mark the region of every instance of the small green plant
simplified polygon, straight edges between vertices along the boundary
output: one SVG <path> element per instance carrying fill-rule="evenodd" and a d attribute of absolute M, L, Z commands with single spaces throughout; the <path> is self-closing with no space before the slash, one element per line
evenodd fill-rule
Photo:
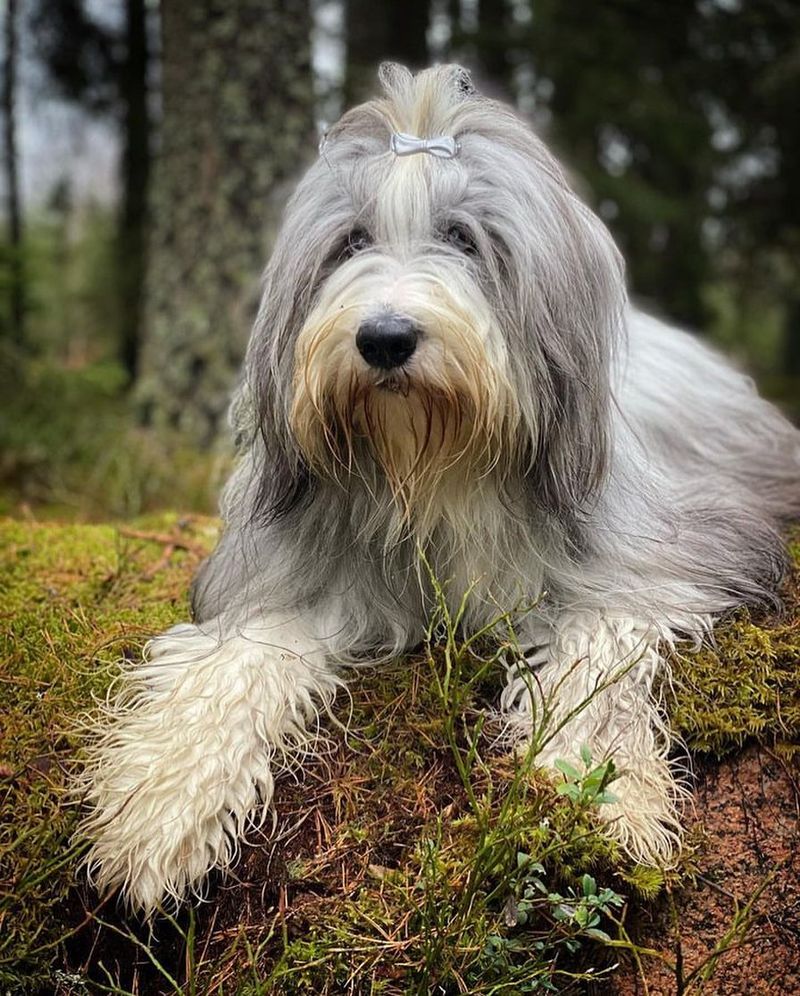
<path fill-rule="evenodd" d="M 566 896 L 547 888 L 545 881 L 545 868 L 541 863 L 533 860 L 530 855 L 520 852 L 517 856 L 518 872 L 516 890 L 518 898 L 509 895 L 504 912 L 506 922 L 510 925 L 525 926 L 542 907 L 543 896 L 555 921 L 575 928 L 590 937 L 607 942 L 611 938 L 604 932 L 597 930 L 602 914 L 609 914 L 613 907 L 621 907 L 625 900 L 612 889 L 604 888 L 599 893 L 595 878 L 586 872 L 580 879 L 580 892 L 569 886 Z M 577 950 L 575 940 L 569 940 L 570 950 Z"/>
<path fill-rule="evenodd" d="M 577 806 L 586 807 L 614 803 L 619 800 L 607 787 L 618 777 L 613 758 L 609 758 L 594 767 L 590 748 L 585 744 L 580 747 L 580 756 L 585 771 L 580 771 L 568 761 L 561 759 L 555 761 L 555 767 L 565 776 L 565 781 L 557 785 L 556 792 L 568 798 Z"/>
<path fill-rule="evenodd" d="M 522 928 L 549 925 L 547 932 L 527 938 L 521 933 L 496 934 L 489 936 L 483 957 L 490 963 L 507 967 L 515 956 L 534 953 L 538 958 L 538 968 L 544 963 L 554 965 L 561 952 L 576 955 L 587 940 L 609 943 L 611 939 L 600 927 L 603 916 L 611 917 L 613 909 L 623 907 L 624 898 L 608 887 L 599 891 L 594 877 L 587 873 L 582 876 L 579 891 L 569 886 L 566 896 L 546 886 L 546 872 L 543 865 L 524 852 L 519 852 L 517 859 L 514 893 L 510 894 L 504 906 L 503 919 L 506 926 Z M 544 977 L 536 978 L 536 985 L 522 990 L 532 992 L 538 990 L 557 991 L 549 972 Z M 586 972 L 597 978 L 600 972 Z"/>
<path fill-rule="evenodd" d="M 603 888 L 599 892 L 595 878 L 587 873 L 582 876 L 580 894 L 570 886 L 566 897 L 556 892 L 547 893 L 548 902 L 552 904 L 552 914 L 556 920 L 573 928 L 576 933 L 576 938 L 570 938 L 566 943 L 573 946 L 571 950 L 577 950 L 577 936 L 582 935 L 605 943 L 611 940 L 608 934 L 599 928 L 602 914 L 609 914 L 614 907 L 619 908 L 623 906 L 625 899 L 610 888 Z"/>

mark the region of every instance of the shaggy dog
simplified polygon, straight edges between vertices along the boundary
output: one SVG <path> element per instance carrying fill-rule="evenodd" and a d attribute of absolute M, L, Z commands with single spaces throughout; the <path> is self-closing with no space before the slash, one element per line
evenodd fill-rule
<path fill-rule="evenodd" d="M 778 525 L 800 511 L 800 436 L 746 379 L 695 339 L 627 305 L 622 261 L 604 225 L 571 190 L 554 156 L 509 108 L 475 94 L 466 71 L 450 65 L 417 74 L 389 64 L 380 71 L 385 95 L 350 111 L 328 132 L 317 159 L 290 200 L 270 264 L 232 416 L 241 456 L 223 499 L 224 535 L 193 584 L 194 619 L 151 640 L 143 663 L 128 669 L 92 746 L 87 769 L 91 875 L 102 890 L 121 886 L 128 902 L 144 911 L 199 887 L 211 868 L 228 866 L 249 823 L 272 799 L 276 764 L 307 745 L 320 712 L 330 708 L 344 663 L 401 653 L 421 642 L 433 599 L 428 564 L 457 606 L 470 588 L 464 629 L 485 628 L 503 608 L 528 605 L 516 632 L 523 655 L 510 667 L 501 705 L 507 727 L 523 743 L 544 715 L 549 729 L 536 763 L 575 758 L 586 743 L 596 759 L 613 757 L 619 773 L 608 826 L 636 861 L 667 863 L 679 845 L 678 796 L 657 689 L 665 673 L 664 651 L 680 640 L 700 641 L 720 613 L 773 594 L 785 560 Z"/>

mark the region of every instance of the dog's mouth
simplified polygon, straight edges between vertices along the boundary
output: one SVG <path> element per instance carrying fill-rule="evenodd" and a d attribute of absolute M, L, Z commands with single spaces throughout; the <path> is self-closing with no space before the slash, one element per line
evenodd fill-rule
<path fill-rule="evenodd" d="M 376 376 L 373 382 L 374 386 L 377 390 L 402 396 L 407 398 L 411 392 L 412 388 L 412 382 L 409 374 L 405 369 L 401 368 Z"/>

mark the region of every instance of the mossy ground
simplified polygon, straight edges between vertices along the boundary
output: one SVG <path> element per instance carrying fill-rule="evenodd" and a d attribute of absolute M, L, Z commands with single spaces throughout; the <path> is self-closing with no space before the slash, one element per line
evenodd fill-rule
<path fill-rule="evenodd" d="M 178 545 L 142 541 L 113 526 L 47 525 L 5 519 L 0 532 L 0 680 L 3 705 L 0 729 L 0 980 L 47 978 L 48 967 L 59 962 L 57 940 L 70 917 L 64 904 L 74 884 L 81 846 L 70 843 L 77 810 L 64 799 L 65 780 L 77 740 L 75 720 L 91 706 L 93 696 L 104 695 L 119 656 L 136 650 L 150 630 L 172 624 L 185 614 L 187 576 L 213 540 L 217 528 L 211 520 L 194 519 L 184 524 L 174 518 L 148 520 L 138 525 L 158 536 L 166 529 Z"/>
<path fill-rule="evenodd" d="M 444 640 L 436 651 L 356 674 L 336 713 L 348 721 L 348 734 L 331 722 L 324 756 L 281 784 L 277 805 L 279 843 L 254 833 L 231 879 L 212 883 L 207 903 L 150 927 L 122 916 L 113 901 L 101 904 L 79 877 L 81 844 L 71 842 L 78 812 L 65 795 L 66 780 L 81 740 L 75 721 L 108 686 L 118 658 L 139 653 L 146 636 L 186 617 L 189 576 L 216 536 L 214 520 L 160 515 L 125 526 L 77 526 L 6 520 L 0 528 L 0 679 L 3 708 L 0 736 L 0 992 L 83 993 L 408 993 L 506 993 L 609 990 L 590 979 L 614 965 L 621 955 L 603 936 L 627 946 L 630 901 L 650 901 L 665 882 L 661 874 L 628 866 L 595 827 L 592 776 L 581 773 L 571 800 L 543 776 L 511 762 L 483 727 L 484 708 L 496 699 L 502 672 L 497 659 L 461 642 L 443 621 Z M 786 588 L 787 614 L 757 620 L 741 612 L 719 628 L 715 646 L 677 660 L 672 722 L 691 750 L 720 755 L 754 739 L 791 755 L 800 734 L 800 601 L 796 574 Z M 676 888 L 684 871 L 674 873 L 668 884 Z"/>
<path fill-rule="evenodd" d="M 789 551 L 794 570 L 784 583 L 782 611 L 756 618 L 747 609 L 740 610 L 716 630 L 713 642 L 694 654 L 677 654 L 674 662 L 675 696 L 671 711 L 673 727 L 691 749 L 723 756 L 755 737 L 773 745 L 783 754 L 794 755 L 799 749 L 800 709 L 800 532 L 790 534 Z"/>

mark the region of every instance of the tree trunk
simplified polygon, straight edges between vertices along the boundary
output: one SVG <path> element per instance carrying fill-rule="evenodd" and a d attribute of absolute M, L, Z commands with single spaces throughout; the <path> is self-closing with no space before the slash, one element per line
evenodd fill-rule
<path fill-rule="evenodd" d="M 15 108 L 16 92 L 17 28 L 17 0 L 7 0 L 5 26 L 5 58 L 3 70 L 3 96 L 4 142 L 5 149 L 4 164 L 7 195 L 7 211 L 9 234 L 9 340 L 20 348 L 24 346 L 24 318 L 25 302 L 24 271 L 22 255 L 22 226 L 18 174 Z"/>
<path fill-rule="evenodd" d="M 510 3 L 506 0 L 478 0 L 478 26 L 475 41 L 476 54 L 481 76 L 495 86 L 504 99 L 514 99 L 513 73 L 513 65 L 511 51 L 513 29 Z"/>
<path fill-rule="evenodd" d="M 138 370 L 143 287 L 145 267 L 145 230 L 147 211 L 147 197 L 150 168 L 150 120 L 148 96 L 148 71 L 149 49 L 145 0 L 125 0 L 126 20 L 126 54 L 120 69 L 119 89 L 122 108 L 122 126 L 123 146 L 121 170 L 122 200 L 118 239 L 118 266 L 121 313 L 120 357 L 133 382 Z"/>
<path fill-rule="evenodd" d="M 147 422 L 179 429 L 197 445 L 211 446 L 221 429 L 229 395 L 244 350 L 259 274 L 265 261 L 267 224 L 275 185 L 300 169 L 304 152 L 313 150 L 312 81 L 310 63 L 310 17 L 308 0 L 171 0 L 161 5 L 163 110 L 160 149 L 155 165 L 151 209 L 153 220 L 146 289 L 145 338 L 137 392 Z"/>
<path fill-rule="evenodd" d="M 361 101 L 377 92 L 376 71 L 379 62 L 385 60 L 398 61 L 413 69 L 424 68 L 428 60 L 427 31 L 430 18 L 429 0 L 389 0 L 379 5 L 372 0 L 346 0 L 346 52 L 345 107 Z"/>

